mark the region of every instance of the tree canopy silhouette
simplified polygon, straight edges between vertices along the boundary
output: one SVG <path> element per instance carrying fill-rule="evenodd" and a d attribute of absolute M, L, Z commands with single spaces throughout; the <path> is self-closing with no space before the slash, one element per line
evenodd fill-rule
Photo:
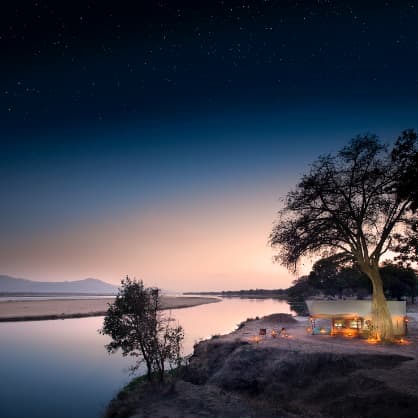
<path fill-rule="evenodd" d="M 361 297 L 365 294 L 371 293 L 370 283 L 366 276 L 357 269 L 350 261 L 345 262 L 345 256 L 342 260 L 336 253 L 336 255 L 320 259 L 314 263 L 308 277 L 309 284 L 314 288 L 320 291 L 327 296 L 337 296 L 342 300 L 344 292 L 355 293 L 357 297 Z"/>
<path fill-rule="evenodd" d="M 379 270 L 379 262 L 383 254 L 390 250 L 394 250 L 396 235 L 411 227 L 416 220 L 416 215 L 413 210 L 414 194 L 406 192 L 407 188 L 402 180 L 407 170 L 411 168 L 411 157 L 416 151 L 416 134 L 412 131 L 404 131 L 391 150 L 384 146 L 375 135 L 357 136 L 335 155 L 320 156 L 312 165 L 309 173 L 303 176 L 296 188 L 289 192 L 285 200 L 284 208 L 279 211 L 277 220 L 270 235 L 270 244 L 278 250 L 276 261 L 295 271 L 304 257 L 314 255 L 328 256 L 334 254 L 347 259 L 351 259 L 371 281 L 373 290 L 372 311 L 375 332 L 378 339 L 393 340 L 393 326 L 383 290 L 382 281 Z"/>
<path fill-rule="evenodd" d="M 401 197 L 406 198 L 411 200 L 410 210 L 413 212 L 418 210 L 418 152 L 416 147 L 417 139 L 417 135 L 413 130 L 405 131 L 403 137 L 399 138 L 395 150 L 392 154 L 393 159 L 401 168 L 397 186 Z M 412 223 L 411 228 L 398 236 L 398 244 L 395 250 L 399 253 L 397 260 L 401 262 L 408 267 L 413 263 L 418 263 L 418 221 L 416 220 Z"/>

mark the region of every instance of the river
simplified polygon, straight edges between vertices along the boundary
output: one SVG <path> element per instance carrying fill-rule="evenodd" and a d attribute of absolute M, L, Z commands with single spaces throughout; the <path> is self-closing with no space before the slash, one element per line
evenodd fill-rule
<path fill-rule="evenodd" d="M 93 317 L 61 320 L 5 323 L 0 323 L 0 417 L 9 418 L 98 418 L 103 415 L 107 404 L 132 377 L 128 371 L 133 359 L 124 357 L 119 353 L 109 355 L 103 346 L 110 340 L 96 331 L 102 326 L 103 317 Z M 216 334 L 228 333 L 235 329 L 238 324 L 246 319 L 281 312 L 290 314 L 290 308 L 286 302 L 269 299 L 248 299 L 226 298 L 220 302 L 183 309 L 172 310 L 171 315 L 185 328 L 184 355 L 191 353 L 195 343 Z"/>

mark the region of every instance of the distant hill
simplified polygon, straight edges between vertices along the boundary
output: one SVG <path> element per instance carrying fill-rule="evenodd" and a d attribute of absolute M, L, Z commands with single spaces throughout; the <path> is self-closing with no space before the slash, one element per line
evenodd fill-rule
<path fill-rule="evenodd" d="M 56 282 L 43 282 L 35 281 L 3 275 L 0 275 L 0 293 L 27 294 L 60 294 L 64 293 L 79 294 L 116 294 L 118 287 L 94 278 L 89 278 L 81 280 Z"/>

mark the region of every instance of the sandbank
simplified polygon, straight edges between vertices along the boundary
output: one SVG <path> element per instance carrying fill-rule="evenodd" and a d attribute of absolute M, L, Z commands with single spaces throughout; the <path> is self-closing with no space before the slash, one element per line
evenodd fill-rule
<path fill-rule="evenodd" d="M 109 303 L 113 302 L 114 298 L 71 299 L 30 300 L 26 301 L 10 301 L 0 302 L 0 322 L 42 320 L 74 318 L 105 315 Z M 181 296 L 177 297 L 171 296 L 162 296 L 162 303 L 163 309 L 175 309 L 191 307 L 203 304 L 218 302 L 221 299 L 210 297 L 189 297 Z"/>

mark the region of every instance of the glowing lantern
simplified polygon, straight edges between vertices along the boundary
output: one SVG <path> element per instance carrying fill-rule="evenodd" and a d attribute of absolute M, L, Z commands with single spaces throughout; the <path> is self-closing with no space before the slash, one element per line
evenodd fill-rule
<path fill-rule="evenodd" d="M 250 341 L 257 344 L 262 340 L 260 336 L 254 336 L 250 338 Z"/>
<path fill-rule="evenodd" d="M 371 337 L 370 337 L 366 340 L 368 344 L 376 344 L 380 341 L 378 339 Z"/>

